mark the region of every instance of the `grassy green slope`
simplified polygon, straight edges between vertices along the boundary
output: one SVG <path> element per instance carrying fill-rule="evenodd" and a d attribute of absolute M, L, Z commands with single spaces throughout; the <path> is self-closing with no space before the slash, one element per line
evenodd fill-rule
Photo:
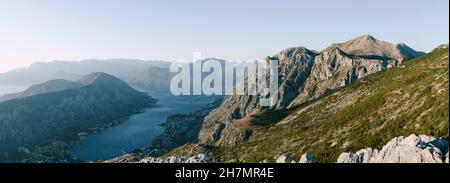
<path fill-rule="evenodd" d="M 365 77 L 346 87 L 330 92 L 326 95 L 290 111 L 279 123 L 268 126 L 255 127 L 252 137 L 247 142 L 231 147 L 211 147 L 206 149 L 213 153 L 213 160 L 220 162 L 258 162 L 264 160 L 273 161 L 275 157 L 285 153 L 290 153 L 297 161 L 304 152 L 312 153 L 318 162 L 335 162 L 340 153 L 346 151 L 354 151 L 368 147 L 379 148 L 396 136 L 415 134 L 425 134 L 442 137 L 448 140 L 449 132 L 449 71 L 448 48 L 444 49 L 437 49 L 426 55 L 416 59 L 408 61 L 398 68 L 394 68 Z M 187 145 L 174 150 L 169 154 L 188 154 L 198 152 L 200 147 L 193 145 Z"/>

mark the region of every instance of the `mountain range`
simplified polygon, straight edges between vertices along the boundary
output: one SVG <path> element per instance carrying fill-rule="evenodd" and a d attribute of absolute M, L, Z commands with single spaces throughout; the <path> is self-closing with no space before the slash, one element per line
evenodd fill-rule
<path fill-rule="evenodd" d="M 342 43 L 334 43 L 319 52 L 303 47 L 286 48 L 266 60 L 278 60 L 278 99 L 275 106 L 265 107 L 259 106 L 259 96 L 246 96 L 230 95 L 200 109 L 189 113 L 169 116 L 164 124 L 165 132 L 157 137 L 147 147 L 114 159 L 108 162 L 166 162 L 160 158 L 173 157 L 200 157 L 201 161 L 207 158 L 209 162 L 273 162 L 297 159 L 308 161 L 313 157 L 315 162 L 358 161 L 365 158 L 361 153 L 365 149 L 381 149 L 386 143 L 388 147 L 396 148 L 392 143 L 403 141 L 403 136 L 424 134 L 437 137 L 441 141 L 448 140 L 449 99 L 448 90 L 448 44 L 440 46 L 428 53 L 416 51 L 403 43 L 395 44 L 379 40 L 367 34 Z M 80 142 L 80 137 L 95 132 L 99 127 L 115 125 L 125 118 L 155 104 L 155 99 L 132 88 L 142 87 L 148 90 L 168 90 L 170 81 L 174 74 L 169 72 L 169 62 L 148 62 L 136 60 L 89 60 L 78 63 L 64 62 L 35 63 L 29 67 L 0 74 L 0 83 L 12 84 L 17 77 L 17 83 L 33 85 L 22 92 L 0 96 L 0 149 L 9 149 L 0 153 L 0 161 L 12 162 L 19 161 L 32 162 L 41 161 L 50 162 L 75 161 L 67 156 L 75 145 Z M 430 144 L 428 136 L 412 136 L 411 139 L 421 139 Z M 373 154 L 373 161 L 384 161 L 383 157 Z M 440 147 L 439 159 L 448 151 Z M 357 152 L 356 155 L 349 153 L 342 156 L 342 152 Z M 149 156 L 161 156 L 156 159 Z"/>
<path fill-rule="evenodd" d="M 448 91 L 449 85 L 448 74 L 448 44 L 440 46 L 428 54 L 416 51 L 404 44 L 394 44 L 366 35 L 341 43 L 333 44 L 320 52 L 301 47 L 289 48 L 268 59 L 279 61 L 279 97 L 276 105 L 272 107 L 262 107 L 258 105 L 258 96 L 225 96 L 220 104 L 199 121 L 190 121 L 188 125 L 202 125 L 195 143 L 178 139 L 178 132 L 169 127 L 166 132 L 167 141 L 173 144 L 186 144 L 172 150 L 164 149 L 166 153 L 161 156 L 162 159 L 149 157 L 148 152 L 133 153 L 111 160 L 111 162 L 165 162 L 164 158 L 171 158 L 206 156 L 209 162 L 275 162 L 280 155 L 288 154 L 295 159 L 307 160 L 314 156 L 316 162 L 335 162 L 339 158 L 351 158 L 342 152 L 355 152 L 368 147 L 379 148 L 395 139 L 401 141 L 402 136 L 418 137 L 410 134 L 424 134 L 444 138 L 440 141 L 448 141 L 449 98 Z M 393 158 L 417 160 L 413 152 L 418 150 L 413 148 L 398 155 L 399 149 L 383 149 L 383 153 L 391 153 Z M 439 161 L 443 161 L 449 150 L 444 148 L 439 156 Z M 177 123 L 177 129 L 185 129 L 182 123 Z M 384 159 L 377 157 L 379 161 L 390 161 L 393 159 Z M 185 119 L 192 119 L 196 116 L 189 116 Z M 176 121 L 184 121 L 179 117 Z M 356 154 L 362 158 L 363 154 Z M 170 127 L 172 122 L 168 121 Z"/>
<path fill-rule="evenodd" d="M 4 73 L 0 73 L 0 85 L 23 85 L 27 86 L 42 83 L 51 80 L 61 79 L 75 81 L 79 79 L 84 75 L 95 72 L 104 72 L 119 78 L 125 81 L 129 84 L 138 87 L 143 87 L 148 90 L 164 88 L 167 90 L 169 89 L 170 77 L 167 77 L 170 73 L 169 69 L 171 62 L 159 61 L 150 61 L 126 59 L 92 60 L 84 60 L 76 62 L 66 61 L 36 62 L 28 67 L 17 69 Z M 158 72 L 152 72 L 158 69 Z"/>
<path fill-rule="evenodd" d="M 349 161 L 356 162 L 369 161 L 371 155 L 364 152 L 373 153 L 373 161 L 388 162 L 427 162 L 448 161 L 449 99 L 449 51 L 448 44 L 438 47 L 428 54 L 409 60 L 404 60 L 400 63 L 394 59 L 387 60 L 386 65 L 393 63 L 394 68 L 387 69 L 383 67 L 378 71 L 342 86 L 325 92 L 321 95 L 280 110 L 267 110 L 259 113 L 247 114 L 245 120 L 239 119 L 226 122 L 220 121 L 207 121 L 208 116 L 218 112 L 213 110 L 202 123 L 205 131 L 214 131 L 211 124 L 226 124 L 221 128 L 222 133 L 213 133 L 213 138 L 199 136 L 200 143 L 185 145 L 175 149 L 163 156 L 182 155 L 192 156 L 201 153 L 208 154 L 210 162 L 274 162 L 281 155 L 288 154 L 294 159 L 300 159 L 304 156 L 314 156 L 316 162 L 324 162 Z M 419 136 L 429 143 L 438 143 L 429 139 L 436 138 L 445 145 L 432 145 L 439 148 L 439 154 L 433 155 L 440 158 L 424 157 L 429 159 L 420 159 L 422 151 L 433 154 L 434 150 L 419 149 L 421 141 L 415 141 L 401 142 L 404 137 L 420 138 L 413 134 L 426 134 L 434 137 Z M 332 58 L 344 58 L 340 63 L 348 62 L 355 63 L 356 60 L 336 55 Z M 381 154 L 375 155 L 374 149 L 382 149 Z M 242 138 L 242 131 L 247 131 L 246 138 Z M 333 75 L 332 80 L 339 79 L 339 75 Z M 355 155 L 343 152 L 357 152 Z M 325 67 L 326 71 L 334 67 Z M 233 130 L 241 133 L 229 133 Z M 368 62 L 374 62 L 377 67 L 377 62 L 366 60 Z M 320 78 L 313 77 L 317 82 Z M 404 148 L 401 143 L 406 143 Z M 359 156 L 361 160 L 355 159 Z M 361 57 L 352 57 L 357 59 Z"/>
<path fill-rule="evenodd" d="M 251 132 L 246 129 L 238 126 L 247 126 L 250 120 L 252 115 L 260 115 L 265 112 L 282 111 L 297 106 L 321 96 L 327 92 L 350 84 L 359 79 L 374 73 L 388 69 L 400 65 L 403 61 L 423 54 L 414 50 L 403 44 L 401 46 L 378 40 L 371 36 L 365 35 L 356 38 L 343 43 L 333 44 L 325 49 L 318 53 L 303 47 L 287 48 L 269 59 L 279 60 L 279 86 L 278 91 L 279 95 L 278 100 L 275 106 L 270 108 L 259 107 L 259 96 L 226 96 L 220 106 L 212 111 L 209 115 L 205 117 L 203 128 L 200 132 L 199 137 L 201 143 L 213 145 L 233 145 L 245 141 Z"/>

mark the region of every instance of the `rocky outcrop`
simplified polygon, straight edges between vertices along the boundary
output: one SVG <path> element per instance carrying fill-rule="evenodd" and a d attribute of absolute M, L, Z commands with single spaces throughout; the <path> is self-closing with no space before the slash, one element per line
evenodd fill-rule
<path fill-rule="evenodd" d="M 191 157 L 174 155 L 166 158 L 150 157 L 139 158 L 139 156 L 134 155 L 136 154 L 130 153 L 132 154 L 126 154 L 120 157 L 105 161 L 105 163 L 125 163 L 123 162 L 130 163 L 207 163 L 209 162 L 209 158 L 204 154 L 199 154 Z"/>
<path fill-rule="evenodd" d="M 314 158 L 311 154 L 307 153 L 303 154 L 298 162 L 297 162 L 288 154 L 284 154 L 278 157 L 275 162 L 278 163 L 313 163 L 315 162 Z M 264 163 L 268 161 L 265 160 L 259 163 Z"/>
<path fill-rule="evenodd" d="M 306 153 L 302 155 L 298 163 L 314 163 L 315 161 L 314 157 L 310 154 L 308 153 Z"/>
<path fill-rule="evenodd" d="M 355 153 L 350 152 L 342 153 L 337 160 L 338 163 L 442 163 L 449 160 L 444 156 L 448 156 L 448 142 L 440 138 L 424 135 L 420 135 L 418 136 L 413 134 L 407 137 L 400 136 L 395 138 L 390 141 L 380 150 L 368 148 L 360 150 Z"/>
<path fill-rule="evenodd" d="M 345 152 L 341 154 L 338 158 L 337 162 L 340 163 L 369 163 L 369 158 L 366 157 L 371 157 L 374 153 L 373 149 L 369 148 L 368 148 L 357 151 L 356 153 L 349 152 Z"/>
<path fill-rule="evenodd" d="M 380 150 L 370 148 L 362 149 L 354 153 L 352 152 L 347 152 L 341 153 L 337 160 L 337 163 L 449 163 L 449 146 L 448 142 L 440 138 L 424 135 L 420 135 L 418 136 L 413 134 L 407 137 L 400 136 L 395 138 L 390 141 Z M 296 163 L 289 154 L 283 154 L 276 159 L 276 163 Z M 304 153 L 301 157 L 298 163 L 315 163 L 314 157 L 308 153 Z M 260 163 L 267 162 L 264 161 Z"/>
<path fill-rule="evenodd" d="M 276 159 L 276 163 L 295 163 L 295 162 L 291 156 L 287 154 L 284 154 L 282 155 Z"/>
<path fill-rule="evenodd" d="M 422 54 L 415 51 L 404 45 L 394 45 L 387 42 L 377 40 L 370 36 L 362 36 L 344 43 L 334 44 L 319 53 L 307 49 L 303 47 L 289 48 L 282 51 L 270 59 L 279 61 L 279 86 L 278 91 L 279 96 L 276 105 L 270 108 L 259 106 L 259 96 L 226 96 L 220 106 L 213 110 L 209 115 L 205 117 L 204 123 L 199 135 L 199 142 L 203 144 L 222 146 L 230 146 L 239 143 L 248 139 L 251 133 L 248 129 L 237 127 L 235 120 L 246 121 L 253 116 L 269 110 L 282 110 L 299 105 L 305 102 L 322 96 L 326 91 L 331 90 L 348 85 L 358 79 L 366 76 L 389 68 L 398 66 L 403 60 L 416 57 Z"/>
<path fill-rule="evenodd" d="M 433 51 L 441 49 L 447 49 L 449 46 L 448 42 L 447 44 L 443 44 L 435 48 Z"/>

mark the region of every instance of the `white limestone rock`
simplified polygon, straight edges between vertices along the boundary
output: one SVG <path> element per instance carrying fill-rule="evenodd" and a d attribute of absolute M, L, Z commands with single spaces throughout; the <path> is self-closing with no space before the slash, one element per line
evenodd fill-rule
<path fill-rule="evenodd" d="M 287 154 L 284 154 L 282 155 L 278 158 L 276 159 L 276 163 L 291 163 L 293 160 L 291 156 Z"/>
<path fill-rule="evenodd" d="M 418 136 L 413 134 L 405 138 L 404 136 L 397 137 L 388 142 L 380 151 L 371 149 L 372 148 L 363 149 L 355 153 L 350 152 L 342 153 L 339 157 L 337 161 L 339 163 L 442 163 L 447 160 L 445 160 L 445 153 L 448 153 L 448 142 L 440 138 L 424 135 L 420 135 Z"/>
<path fill-rule="evenodd" d="M 358 151 L 356 153 L 348 152 L 342 153 L 339 157 L 337 161 L 339 163 L 369 163 L 370 158 L 377 155 L 378 154 L 378 150 L 374 150 L 370 148 L 366 148 Z"/>
<path fill-rule="evenodd" d="M 337 160 L 337 163 L 359 163 L 358 160 L 359 159 L 356 155 L 351 152 L 343 152 L 345 153 L 341 153 Z"/>
<path fill-rule="evenodd" d="M 307 153 L 306 153 L 302 155 L 298 163 L 314 163 L 314 161 L 315 161 L 313 156 L 311 154 Z"/>
<path fill-rule="evenodd" d="M 189 159 L 185 162 L 188 163 L 208 163 L 208 159 L 206 155 L 204 154 L 198 154 L 198 155 L 188 158 Z"/>

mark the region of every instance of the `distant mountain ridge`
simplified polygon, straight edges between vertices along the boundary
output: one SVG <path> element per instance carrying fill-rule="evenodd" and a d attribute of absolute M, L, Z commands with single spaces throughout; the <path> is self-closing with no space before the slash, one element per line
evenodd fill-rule
<path fill-rule="evenodd" d="M 28 67 L 16 69 L 5 73 L 0 73 L 0 85 L 32 85 L 42 83 L 50 80 L 61 79 L 76 81 L 82 76 L 95 72 L 104 72 L 113 75 L 130 84 L 143 85 L 152 88 L 158 88 L 159 86 L 148 85 L 147 83 L 134 82 L 139 78 L 147 77 L 143 74 L 150 68 L 157 68 L 170 73 L 168 69 L 170 66 L 171 62 L 159 61 L 149 61 L 130 59 L 120 59 L 98 60 L 90 59 L 92 60 L 72 61 L 63 61 L 41 62 L 37 62 L 32 64 Z M 153 79 L 167 79 L 163 77 L 159 78 L 148 78 L 147 80 L 151 81 Z"/>

